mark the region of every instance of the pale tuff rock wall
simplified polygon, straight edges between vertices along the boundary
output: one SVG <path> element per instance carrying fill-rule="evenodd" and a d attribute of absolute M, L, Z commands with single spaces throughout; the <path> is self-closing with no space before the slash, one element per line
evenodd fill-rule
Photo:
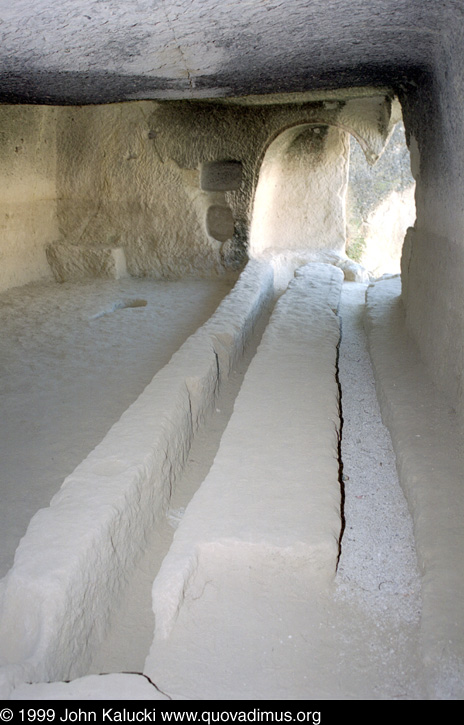
<path fill-rule="evenodd" d="M 0 106 L 0 291 L 38 279 L 52 277 L 45 255 L 45 246 L 58 237 L 56 189 L 56 124 L 58 113 L 57 109 L 48 107 Z"/>
<path fill-rule="evenodd" d="M 348 133 L 334 127 L 314 125 L 294 127 L 282 133 L 269 147 L 262 166 L 255 198 L 250 240 L 250 254 L 254 256 L 266 249 L 292 249 L 335 250 L 343 253 L 345 248 L 345 205 L 348 173 L 349 140 Z"/>
<path fill-rule="evenodd" d="M 59 168 L 58 181 L 61 192 L 58 210 L 61 239 L 85 247 L 99 245 L 122 248 L 125 253 L 128 272 L 134 276 L 177 277 L 190 274 L 208 275 L 222 272 L 220 243 L 205 234 L 204 216 L 198 169 L 179 165 L 172 157 L 160 157 L 156 144 L 150 136 L 150 118 L 155 104 L 135 104 L 64 109 L 61 114 L 58 137 Z"/>
<path fill-rule="evenodd" d="M 9 700 L 42 699 L 85 700 L 98 700 L 102 699 L 110 701 L 119 700 L 171 700 L 169 696 L 162 693 L 143 674 L 125 673 L 111 673 L 113 674 L 92 675 L 76 679 L 70 682 L 29 684 L 24 684 L 16 689 L 10 696 Z"/>
<path fill-rule="evenodd" d="M 421 652 L 425 669 L 429 699 L 462 699 L 464 688 L 464 631 L 462 625 L 462 603 L 464 596 L 464 571 L 462 525 L 464 514 L 464 499 L 462 483 L 463 457 L 462 438 L 446 397 L 440 393 L 431 381 L 429 373 L 404 327 L 404 310 L 400 302 L 401 281 L 395 277 L 379 281 L 367 289 L 366 304 L 366 325 L 382 414 L 391 432 L 400 480 L 407 499 L 413 520 L 417 556 L 422 579 Z"/>
<path fill-rule="evenodd" d="M 58 133 L 58 183 L 60 191 L 58 214 L 61 240 L 82 247 L 123 249 L 128 273 L 137 276 L 162 277 L 221 274 L 239 269 L 246 260 L 249 227 L 259 170 L 267 148 L 282 130 L 304 123 L 324 125 L 347 126 L 357 135 L 370 159 L 377 158 L 390 131 L 395 105 L 386 93 L 365 98 L 361 89 L 358 98 L 332 92 L 333 100 L 248 106 L 232 102 L 147 102 L 61 109 Z M 329 137 L 335 140 L 331 155 L 326 155 L 327 167 L 337 180 L 330 192 L 343 195 L 345 158 L 344 131 L 331 130 Z M 290 157 L 295 161 L 305 148 L 302 166 L 314 168 L 313 157 L 318 158 L 320 144 L 301 143 L 296 140 Z M 327 196 L 325 211 L 333 202 L 325 187 L 302 221 L 302 225 Z M 206 181 L 205 168 L 214 169 L 215 163 L 218 176 L 212 184 Z M 291 188 L 293 167 L 288 170 L 285 181 Z M 340 230 L 335 241 L 326 239 L 324 245 L 340 244 Z M 339 229 L 344 225 L 339 207 L 336 213 Z M 227 180 L 226 164 L 232 176 Z M 312 238 L 307 244 L 317 244 Z"/>
<path fill-rule="evenodd" d="M 339 127 L 340 131 L 330 130 L 329 137 L 338 138 L 341 157 L 326 155 L 327 171 L 338 179 L 330 189 L 336 196 L 326 202 L 330 206 L 344 184 L 338 178 L 345 163 L 342 138 L 346 130 L 355 134 L 370 161 L 378 156 L 390 132 L 396 106 L 388 90 L 357 89 L 331 92 L 326 96 L 306 94 L 301 98 L 275 96 L 263 103 L 238 99 L 219 102 L 168 102 L 145 101 L 99 106 L 38 107 L 34 106 L 2 106 L 0 110 L 2 171 L 0 178 L 0 290 L 50 276 L 50 266 L 58 281 L 122 275 L 175 278 L 187 275 L 206 276 L 235 273 L 246 263 L 254 196 L 261 164 L 268 148 L 281 132 L 302 125 Z M 301 185 L 305 165 L 312 170 L 319 151 L 308 142 L 310 130 L 305 137 L 298 134 L 286 160 L 290 165 L 285 174 L 286 193 L 291 191 L 293 171 L 299 174 L 300 192 L 292 201 L 293 208 L 305 201 L 305 190 Z M 208 164 L 223 170 L 213 185 L 201 181 Z M 343 225 L 339 204 L 336 212 L 330 211 L 330 225 L 337 216 L 337 230 Z M 323 228 L 304 244 L 317 245 L 325 232 Z M 224 163 L 234 170 L 230 179 L 224 178 Z M 313 214 L 325 197 L 326 188 L 312 207 Z M 340 232 L 335 233 L 336 240 L 325 240 L 325 244 L 340 245 Z M 299 221 L 302 228 L 310 216 L 310 209 Z M 312 179 L 317 192 L 318 175 Z"/>
<path fill-rule="evenodd" d="M 402 265 L 403 293 L 408 329 L 417 343 L 434 381 L 450 398 L 450 411 L 457 411 L 462 422 L 464 415 L 463 377 L 464 373 L 464 315 L 463 292 L 464 244 L 464 208 L 462 198 L 462 170 L 464 162 L 464 130 L 460 116 L 464 89 L 463 58 L 454 49 L 462 47 L 464 40 L 463 27 L 454 21 L 450 26 L 438 63 L 440 69 L 435 76 L 424 77 L 422 84 L 404 100 L 404 115 L 413 171 L 416 179 L 416 197 L 417 219 L 414 227 L 408 231 L 403 251 Z"/>

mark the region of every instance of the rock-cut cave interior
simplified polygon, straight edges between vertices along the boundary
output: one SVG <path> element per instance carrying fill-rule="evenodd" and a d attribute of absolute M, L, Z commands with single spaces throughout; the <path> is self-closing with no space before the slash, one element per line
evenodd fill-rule
<path fill-rule="evenodd" d="M 464 5 L 462 0 L 124 0 L 0 0 L 0 494 L 0 694 L 4 700 L 454 700 L 464 696 L 464 374 Z M 385 162 L 399 180 L 393 190 L 373 175 Z M 367 206 L 378 191 L 382 197 L 374 212 Z M 364 166 L 354 167 L 355 148 Z"/>

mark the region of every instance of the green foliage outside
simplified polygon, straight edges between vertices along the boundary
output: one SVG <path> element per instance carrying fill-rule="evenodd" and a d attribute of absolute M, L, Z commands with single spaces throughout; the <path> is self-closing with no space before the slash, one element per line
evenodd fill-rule
<path fill-rule="evenodd" d="M 361 263 L 366 244 L 366 227 L 369 216 L 388 195 L 394 191 L 400 192 L 408 188 L 414 181 L 410 169 L 410 158 L 405 139 L 404 127 L 402 123 L 398 123 L 381 158 L 373 167 L 369 166 L 361 148 L 355 140 L 351 138 L 350 159 L 350 169 L 346 211 L 347 217 L 347 255 L 355 261 Z"/>

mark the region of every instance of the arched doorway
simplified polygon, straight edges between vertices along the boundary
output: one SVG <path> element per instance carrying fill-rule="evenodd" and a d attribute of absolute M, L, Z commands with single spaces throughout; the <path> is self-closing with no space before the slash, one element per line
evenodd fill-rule
<path fill-rule="evenodd" d="M 269 146 L 264 157 L 255 194 L 251 224 L 249 253 L 251 257 L 259 256 L 267 250 L 299 250 L 316 251 L 329 250 L 343 253 L 345 246 L 345 200 L 347 188 L 349 155 L 349 133 L 339 127 L 317 124 L 303 124 L 284 130 Z"/>

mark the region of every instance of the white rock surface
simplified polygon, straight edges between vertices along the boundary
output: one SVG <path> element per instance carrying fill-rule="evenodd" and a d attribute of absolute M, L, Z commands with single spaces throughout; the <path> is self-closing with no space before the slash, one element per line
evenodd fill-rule
<path fill-rule="evenodd" d="M 383 412 L 391 428 L 402 481 L 414 521 L 423 589 L 422 620 L 407 513 L 390 484 L 391 473 L 387 473 L 387 443 L 375 429 L 375 412 L 370 401 L 369 374 L 353 327 L 347 287 L 344 293 L 342 354 L 353 363 L 339 361 L 339 381 L 346 387 L 344 437 L 361 432 L 360 442 L 342 440 L 343 470 L 351 479 L 345 482 L 345 531 L 338 574 L 333 574 L 338 552 L 334 525 L 341 520 L 333 494 L 339 496 L 338 473 L 325 467 L 325 452 L 336 453 L 338 438 L 333 415 L 338 416 L 337 389 L 326 401 L 332 413 L 311 426 L 321 408 L 307 404 L 309 397 L 320 402 L 336 382 L 333 372 L 327 377 L 338 338 L 337 310 L 342 271 L 313 263 L 295 273 L 295 280 L 280 300 L 257 355 L 250 366 L 215 461 L 197 495 L 185 509 L 172 511 L 177 529 L 174 542 L 154 586 L 155 606 L 161 602 L 158 632 L 144 670 L 159 690 L 139 675 L 116 674 L 41 685 L 24 684 L 37 678 L 45 663 L 18 657 L 0 672 L 3 695 L 16 699 L 118 699 L 118 694 L 129 699 L 223 699 L 310 699 L 459 699 L 462 695 L 461 552 L 459 484 L 462 458 L 448 401 L 434 388 L 404 332 L 397 278 L 383 279 L 368 291 L 370 340 Z M 90 640 L 96 634 L 81 617 L 72 631 L 65 619 L 101 602 L 110 607 L 114 590 L 101 591 L 102 578 L 86 579 L 90 558 L 84 549 L 89 537 L 100 536 L 99 554 L 107 557 L 107 536 L 100 523 L 85 519 L 85 508 L 96 500 L 83 488 L 80 504 L 71 484 L 64 487 L 60 507 L 65 503 L 62 533 L 50 519 L 45 532 L 40 515 L 29 530 L 31 549 L 21 549 L 7 595 L 12 603 L 9 634 L 14 639 L 16 626 L 29 625 L 29 645 L 46 658 L 54 656 L 53 667 L 69 668 L 69 658 L 86 659 L 76 638 L 86 630 Z M 215 373 L 224 377 L 245 344 L 260 311 L 296 264 L 296 255 L 281 255 L 272 266 L 256 262 L 203 330 L 215 342 Z M 117 539 L 122 520 L 129 526 L 131 543 L 140 523 L 133 495 L 122 498 L 116 528 L 107 527 L 113 544 L 127 559 L 105 565 L 105 578 L 129 564 L 128 536 Z M 36 559 L 36 572 L 27 569 L 23 553 L 42 544 L 56 535 L 61 539 L 48 561 L 53 567 L 42 581 L 46 589 L 28 590 L 31 581 L 44 575 L 45 561 Z M 95 473 L 107 474 L 108 514 L 114 508 L 120 453 Z M 323 482 L 323 496 L 304 508 L 300 503 L 315 493 L 313 486 L 298 486 L 299 476 L 309 474 L 309 483 Z M 203 414 L 193 378 L 188 378 L 194 420 Z M 73 551 L 72 537 L 76 532 L 81 550 L 80 576 L 72 578 L 79 552 Z M 300 433 L 306 424 L 315 449 L 301 445 Z M 56 641 L 54 613 L 64 622 L 61 641 Z M 325 301 L 308 316 L 307 299 L 321 300 Z M 357 444 L 368 457 L 357 472 Z M 315 333 L 316 345 L 308 345 L 300 330 Z M 244 297 L 250 312 L 236 319 Z M 190 370 L 199 361 L 188 344 Z M 299 505 L 292 513 L 292 497 L 280 494 L 292 490 Z M 49 640 L 49 652 L 40 649 L 39 636 Z M 362 384 L 348 382 L 346 375 L 362 376 Z M 305 386 L 313 371 L 319 387 Z M 185 577 L 179 587 L 166 575 Z M 326 484 L 333 475 L 337 485 L 331 490 Z M 302 359 L 310 363 L 299 377 Z M 233 439 L 239 442 L 238 454 L 233 455 Z M 316 547 L 319 535 L 329 546 Z M 257 502 L 251 493 L 258 486 L 260 493 Z M 100 482 L 99 505 L 103 503 L 103 488 Z M 321 288 L 322 279 L 336 281 Z M 76 524 L 71 513 L 84 517 Z M 317 366 L 327 355 L 328 365 Z M 352 285 L 352 297 L 361 285 Z"/>
<path fill-rule="evenodd" d="M 119 279 L 127 275 L 127 270 L 124 250 L 119 247 L 112 247 L 101 245 L 93 245 L 83 246 L 61 242 L 56 242 L 46 247 L 47 258 L 55 278 L 59 282 L 74 281 L 91 278 L 104 278 Z"/>
<path fill-rule="evenodd" d="M 30 284 L 0 294 L 0 356 L 2 363 L 0 378 L 0 478 L 2 485 L 2 505 L 0 509 L 0 577 L 4 576 L 13 563 L 14 553 L 32 517 L 39 508 L 46 507 L 65 479 L 95 447 L 188 337 L 212 315 L 222 299 L 231 290 L 231 285 L 222 280 L 189 280 L 175 282 L 126 279 L 119 281 L 104 280 L 57 284 L 53 282 Z"/>
<path fill-rule="evenodd" d="M 170 0 L 154 4 L 148 0 L 129 0 L 122 6 L 108 7 L 97 0 L 65 0 L 51 7 L 46 0 L 22 0 L 2 8 L 5 75 L 4 97 L 20 102 L 104 103 L 141 98 L 208 98 L 299 91 L 309 88 L 332 88 L 338 84 L 344 87 L 384 83 L 392 78 L 407 80 L 414 70 L 434 61 L 440 37 L 446 35 L 448 18 L 455 8 L 450 0 L 424 8 L 413 3 L 399 4 L 391 0 L 374 0 L 367 6 L 364 0 L 343 0 L 335 5 L 317 0 L 287 0 L 284 6 L 260 0 L 219 4 L 214 0 Z M 249 28 L 259 28 L 259 36 L 252 42 Z"/>
<path fill-rule="evenodd" d="M 413 518 L 418 560 L 422 579 L 423 610 L 421 624 L 422 654 L 427 673 L 427 690 L 430 699 L 462 699 L 464 678 L 464 628 L 462 614 L 464 591 L 463 543 L 464 493 L 462 485 L 463 452 L 458 415 L 451 400 L 434 385 L 416 347 L 406 333 L 404 309 L 401 302 L 401 282 L 398 276 L 378 282 L 368 290 L 369 341 L 383 416 L 390 429 L 398 463 L 399 475 Z"/>
<path fill-rule="evenodd" d="M 247 661 L 244 671 L 253 666 L 259 671 L 258 642 L 268 635 L 270 646 L 284 637 L 289 645 L 303 623 L 302 612 L 320 608 L 320 598 L 335 578 L 341 525 L 338 471 L 338 391 L 334 369 L 340 328 L 333 307 L 337 305 L 343 276 L 340 270 L 328 265 L 311 264 L 300 270 L 277 304 L 254 359 L 250 365 L 211 471 L 187 508 L 152 589 L 156 626 L 155 641 L 143 671 L 169 691 L 182 692 L 188 697 L 201 686 L 202 697 L 209 697 L 215 687 L 215 697 L 236 696 L 243 683 L 240 677 L 234 682 L 230 673 L 237 675 L 241 664 L 237 647 Z M 202 648 L 201 633 L 209 620 L 218 650 L 192 667 Z M 160 663 L 183 647 L 186 659 L 172 679 Z M 283 667 L 289 668 L 279 691 L 295 692 L 300 683 L 287 690 L 289 669 L 296 671 L 303 651 L 299 647 L 294 660 L 288 652 Z M 263 681 L 259 674 L 242 689 L 244 698 L 250 690 L 262 693 Z M 274 690 L 281 672 L 268 670 L 267 692 Z M 240 617 L 248 621 L 247 637 L 241 630 Z M 208 677 L 208 666 L 214 667 L 215 677 Z M 189 666 L 192 671 L 190 680 L 185 679 Z M 221 664 L 217 664 L 218 651 L 222 651 Z M 215 673 L 218 665 L 223 675 Z"/>
<path fill-rule="evenodd" d="M 84 674 L 93 649 L 102 638 L 112 601 L 118 596 L 121 585 L 142 549 L 147 533 L 167 506 L 172 488 L 184 464 L 194 433 L 208 409 L 213 405 L 220 377 L 226 375 L 241 351 L 254 324 L 273 294 L 273 271 L 268 264 L 252 263 L 212 318 L 194 335 L 189 338 L 96 448 L 65 481 L 48 508 L 40 510 L 33 518 L 17 550 L 14 565 L 1 584 L 0 642 L 4 667 L 0 672 L 2 693 L 24 679 L 67 679 Z"/>
<path fill-rule="evenodd" d="M 253 214 L 250 232 L 250 256 L 259 256 L 267 248 L 279 250 L 307 249 L 312 251 L 331 250 L 343 252 L 345 247 L 345 202 L 348 178 L 349 137 L 347 132 L 332 126 L 300 124 L 283 131 L 268 147 L 261 166 L 253 206 Z"/>
<path fill-rule="evenodd" d="M 0 292 L 15 286 L 24 285 L 37 279 L 52 279 L 52 274 L 46 259 L 45 249 L 48 244 L 59 237 L 59 229 L 57 213 L 57 165 L 56 128 L 59 109 L 45 106 L 29 106 L 24 114 L 24 106 L 10 106 L 1 104 L 0 109 L 1 143 L 0 150 Z"/>
<path fill-rule="evenodd" d="M 170 700 L 168 696 L 158 690 L 156 686 L 143 675 L 134 673 L 117 673 L 105 675 L 96 675 L 79 678 L 70 682 L 41 683 L 37 684 L 24 684 L 15 689 L 11 695 L 10 700 L 105 700 L 109 703 L 113 701 L 124 700 Z"/>

